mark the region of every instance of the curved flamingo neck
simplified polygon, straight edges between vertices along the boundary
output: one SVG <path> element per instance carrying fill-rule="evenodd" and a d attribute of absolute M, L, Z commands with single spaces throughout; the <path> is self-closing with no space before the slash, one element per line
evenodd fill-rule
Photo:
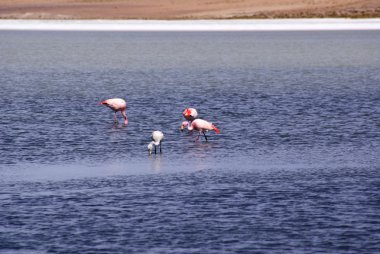
<path fill-rule="evenodd" d="M 188 121 L 188 130 L 191 131 L 194 129 L 192 122 L 193 121 Z"/>
<path fill-rule="evenodd" d="M 185 128 L 187 125 L 187 127 L 189 131 L 193 130 L 192 121 L 183 121 L 182 124 L 182 128 Z"/>

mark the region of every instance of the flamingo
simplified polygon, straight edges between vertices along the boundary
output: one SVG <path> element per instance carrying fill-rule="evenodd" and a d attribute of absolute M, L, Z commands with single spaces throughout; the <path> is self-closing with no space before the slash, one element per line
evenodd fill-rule
<path fill-rule="evenodd" d="M 199 133 L 195 141 L 199 141 L 198 140 L 201 134 L 203 134 L 206 140 L 206 142 L 208 141 L 207 137 L 205 134 L 205 132 L 212 130 L 213 130 L 218 134 L 220 134 L 220 130 L 212 123 L 202 119 L 195 119 L 195 120 L 191 122 L 185 121 L 183 122 L 181 128 L 181 132 L 187 125 L 189 131 L 192 131 L 193 129 L 199 131 Z"/>
<path fill-rule="evenodd" d="M 198 114 L 196 109 L 192 108 L 186 108 L 183 113 L 183 115 L 186 120 L 191 122 L 192 121 L 197 118 Z"/>
<path fill-rule="evenodd" d="M 186 120 L 186 121 L 182 123 L 181 131 L 183 130 L 184 126 L 184 124 L 190 126 L 192 121 L 196 119 L 198 115 L 197 110 L 193 108 L 186 108 L 183 113 L 183 115 Z"/>
<path fill-rule="evenodd" d="M 163 132 L 159 131 L 153 131 L 151 137 L 152 141 L 148 144 L 147 149 L 148 147 L 149 154 L 151 154 L 154 146 L 155 155 L 156 153 L 156 146 L 160 145 L 160 153 L 162 153 L 161 144 L 164 138 L 164 136 Z"/>
<path fill-rule="evenodd" d="M 101 102 L 97 105 L 104 105 L 108 107 L 114 111 L 114 120 L 116 124 L 118 122 L 116 114 L 119 110 L 120 111 L 124 119 L 124 124 L 127 125 L 128 125 L 128 121 L 126 113 L 126 109 L 127 105 L 125 101 L 125 100 L 118 98 L 111 98 L 113 99 L 108 99 Z"/>

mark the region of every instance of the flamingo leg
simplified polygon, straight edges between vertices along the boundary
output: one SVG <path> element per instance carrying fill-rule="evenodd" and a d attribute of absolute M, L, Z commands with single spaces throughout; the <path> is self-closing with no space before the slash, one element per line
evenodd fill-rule
<path fill-rule="evenodd" d="M 156 145 L 154 146 L 155 148 L 155 155 L 156 153 Z"/>
<path fill-rule="evenodd" d="M 160 142 L 160 153 L 162 153 L 161 144 Z"/>
<path fill-rule="evenodd" d="M 202 132 L 205 138 L 206 142 L 208 142 L 207 135 L 206 137 L 205 132 Z"/>
<path fill-rule="evenodd" d="M 125 125 L 129 124 L 128 123 L 128 121 L 125 109 L 122 111 L 121 110 L 122 117 L 123 115 Z"/>
<path fill-rule="evenodd" d="M 117 123 L 118 123 L 117 116 L 116 117 L 116 112 L 115 110 L 114 117 L 114 122 Z"/>
<path fill-rule="evenodd" d="M 195 140 L 196 143 L 198 141 L 200 136 L 200 132 L 199 132 Z"/>

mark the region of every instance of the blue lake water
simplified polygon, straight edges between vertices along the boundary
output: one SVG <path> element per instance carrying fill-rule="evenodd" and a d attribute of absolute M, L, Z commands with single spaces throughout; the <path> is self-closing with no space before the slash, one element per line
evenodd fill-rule
<path fill-rule="evenodd" d="M 380 253 L 380 31 L 282 32 L 52 32 L 0 31 L 0 175 L 0 253 Z M 187 107 L 197 108 L 200 118 L 211 121 L 221 130 L 221 134 L 209 133 L 209 142 L 194 142 L 197 133 L 179 132 L 183 110 Z M 129 125 L 114 124 L 112 111 L 96 103 L 114 96 L 127 99 Z M 152 130 L 161 129 L 165 134 L 162 154 L 148 156 L 147 146 Z"/>

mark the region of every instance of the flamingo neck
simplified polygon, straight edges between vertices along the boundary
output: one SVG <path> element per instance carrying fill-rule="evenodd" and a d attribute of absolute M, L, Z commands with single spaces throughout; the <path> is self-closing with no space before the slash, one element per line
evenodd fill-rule
<path fill-rule="evenodd" d="M 187 127 L 188 125 L 188 130 L 191 131 L 194 129 L 192 122 L 193 121 L 188 121 Z"/>
<path fill-rule="evenodd" d="M 147 148 L 148 147 L 149 154 L 151 154 L 154 147 L 154 141 L 152 141 L 148 144 Z"/>

